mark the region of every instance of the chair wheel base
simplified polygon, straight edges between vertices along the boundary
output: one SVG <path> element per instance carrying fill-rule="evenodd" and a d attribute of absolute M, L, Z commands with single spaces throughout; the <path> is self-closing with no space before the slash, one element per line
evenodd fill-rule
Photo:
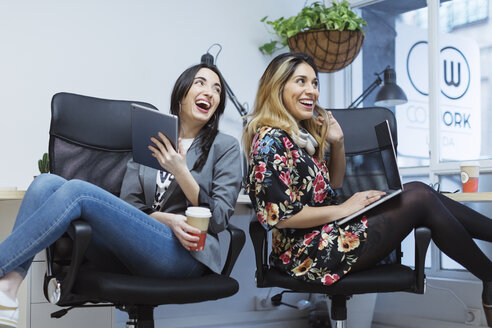
<path fill-rule="evenodd" d="M 317 310 L 310 312 L 308 321 L 309 327 L 314 328 L 332 328 L 331 323 L 330 316 L 328 312 L 328 311 Z"/>

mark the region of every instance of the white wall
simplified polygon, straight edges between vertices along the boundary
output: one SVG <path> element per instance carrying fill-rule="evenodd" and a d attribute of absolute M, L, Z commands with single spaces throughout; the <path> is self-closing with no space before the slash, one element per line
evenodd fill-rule
<path fill-rule="evenodd" d="M 234 1 L 229 0 L 185 1 L 141 0 L 43 0 L 0 0 L 0 138 L 1 142 L 0 173 L 0 186 L 15 186 L 24 190 L 38 173 L 37 161 L 48 148 L 51 97 L 56 93 L 64 91 L 104 98 L 138 100 L 151 103 L 167 112 L 171 89 L 178 75 L 186 68 L 200 61 L 201 57 L 213 43 L 220 43 L 223 48 L 216 62 L 240 102 L 246 102 L 252 107 L 259 78 L 272 57 L 263 55 L 256 49 L 271 38 L 260 19 L 267 15 L 272 19 L 297 13 L 304 5 L 306 1 L 262 0 Z M 301 327 L 307 320 L 296 321 L 291 318 L 300 316 L 295 310 L 284 309 L 262 312 L 254 312 L 255 295 L 265 296 L 269 290 L 257 289 L 254 283 L 253 251 L 249 238 L 232 275 L 240 282 L 240 293 L 228 299 L 192 305 L 163 307 L 156 311 L 157 322 L 177 327 L 179 321 L 184 324 L 217 326 L 213 318 L 223 322 L 222 314 L 227 313 L 228 322 L 257 322 L 278 322 L 283 327 Z M 228 133 L 240 138 L 242 123 L 234 106 L 229 103 L 220 128 Z M 322 91 L 320 101 L 322 106 L 340 107 L 338 97 L 343 101 L 342 92 L 337 89 L 330 93 Z M 239 213 L 231 221 L 247 231 L 249 214 Z M 321 79 L 321 88 L 328 88 L 328 76 L 324 73 Z M 287 295 L 285 300 L 294 304 L 298 296 Z M 118 313 L 117 326 L 122 325 L 126 317 Z"/>
<path fill-rule="evenodd" d="M 224 0 L 190 1 L 134 0 L 77 1 L 71 0 L 0 0 L 0 138 L 1 142 L 0 185 L 25 189 L 37 173 L 37 161 L 48 148 L 51 97 L 58 92 L 64 91 L 104 98 L 137 100 L 149 102 L 161 109 L 167 111 L 171 88 L 179 74 L 187 67 L 200 61 L 201 57 L 213 43 L 220 43 L 223 48 L 216 63 L 239 100 L 248 103 L 252 108 L 258 80 L 271 58 L 260 53 L 256 48 L 271 38 L 260 18 L 268 15 L 272 18 L 294 15 L 305 4 L 297 1 L 269 0 L 228 1 Z M 235 107 L 228 104 L 222 126 L 225 131 L 239 137 L 241 121 Z"/>
<path fill-rule="evenodd" d="M 104 98 L 138 100 L 151 103 L 167 112 L 171 89 L 178 75 L 186 68 L 200 61 L 201 57 L 213 43 L 220 43 L 223 48 L 216 62 L 240 102 L 247 102 L 252 107 L 259 78 L 272 57 L 263 55 L 256 49 L 271 38 L 260 19 L 267 15 L 273 18 L 293 15 L 303 7 L 305 1 L 265 0 L 231 1 L 224 0 L 190 1 L 136 0 L 86 0 L 82 1 L 64 0 L 0 0 L 0 138 L 1 146 L 0 169 L 0 186 L 15 186 L 24 190 L 38 173 L 37 161 L 48 148 L 51 97 L 56 93 L 64 91 Z M 254 284 L 254 264 L 252 247 L 248 237 L 246 246 L 232 275 L 240 282 L 240 292 L 232 298 L 193 305 L 162 307 L 155 311 L 158 323 L 174 326 L 181 322 L 216 326 L 212 320 L 225 314 L 230 319 L 244 322 L 285 319 L 292 321 L 283 327 L 300 327 L 299 323 L 288 318 L 300 316 L 294 311 L 254 312 L 254 295 L 265 295 L 269 291 L 257 289 Z M 242 123 L 234 106 L 229 102 L 221 127 L 225 131 L 240 138 Z M 249 214 L 234 216 L 233 221 L 247 231 Z M 123 324 L 126 316 L 117 314 L 117 327 Z"/>

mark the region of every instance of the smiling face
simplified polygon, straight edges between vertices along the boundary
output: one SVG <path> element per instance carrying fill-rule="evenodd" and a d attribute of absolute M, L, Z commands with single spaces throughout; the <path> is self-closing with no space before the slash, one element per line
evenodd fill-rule
<path fill-rule="evenodd" d="M 196 74 L 190 88 L 187 93 L 181 101 L 181 106 L 179 114 L 180 122 L 182 128 L 201 128 L 206 124 L 215 112 L 220 102 L 220 96 L 222 88 L 219 77 L 215 72 L 207 68 L 201 68 Z"/>
<path fill-rule="evenodd" d="M 314 108 L 319 96 L 318 83 L 318 79 L 314 70 L 308 63 L 300 63 L 290 78 L 286 81 L 282 95 L 282 99 L 285 106 L 291 114 L 298 122 L 304 120 L 312 118 Z"/>

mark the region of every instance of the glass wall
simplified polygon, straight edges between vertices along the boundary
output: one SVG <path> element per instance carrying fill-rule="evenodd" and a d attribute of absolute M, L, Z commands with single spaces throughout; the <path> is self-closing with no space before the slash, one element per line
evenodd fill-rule
<path fill-rule="evenodd" d="M 492 95 L 490 91 L 492 75 L 492 25 L 489 19 L 491 8 L 488 0 L 452 0 L 442 2 L 440 8 L 440 26 L 438 35 L 440 54 L 438 69 L 440 90 L 438 122 L 439 126 L 438 146 L 440 163 L 492 158 L 492 129 L 486 129 L 492 122 Z M 401 167 L 429 166 L 429 93 L 427 8 L 423 1 L 413 0 L 402 1 L 394 0 L 386 0 L 362 7 L 362 15 L 368 22 L 363 50 L 363 85 L 364 89 L 374 81 L 376 73 L 380 73 L 388 65 L 395 69 L 398 84 L 407 96 L 408 102 L 393 108 L 398 121 L 398 147 L 399 163 Z M 364 106 L 374 106 L 375 92 L 364 101 Z"/>
<path fill-rule="evenodd" d="M 492 125 L 492 93 L 490 92 L 492 75 L 492 24 L 489 19 L 490 9 L 489 0 L 452 0 L 441 5 L 439 10 L 440 22 L 439 26 L 442 66 L 442 76 L 444 80 L 441 113 L 452 113 L 454 120 L 443 121 L 446 126 L 441 125 L 441 131 L 449 131 L 449 138 L 453 154 L 448 154 L 447 148 L 441 148 L 440 161 L 471 159 L 488 159 L 492 157 L 492 129 L 486 128 Z M 442 253 L 441 268 L 446 269 L 462 270 L 464 268 Z M 478 204 L 468 204 L 480 211 L 482 206 Z M 479 243 L 483 250 L 488 245 Z M 462 98 L 449 100 L 453 96 Z M 480 183 L 485 184 L 485 176 Z"/>
<path fill-rule="evenodd" d="M 461 187 L 458 171 L 460 161 L 481 160 L 483 172 L 492 172 L 489 161 L 492 157 L 492 129 L 486 128 L 492 125 L 492 91 L 492 24 L 489 18 L 492 12 L 489 0 L 457 0 L 441 1 L 439 8 L 439 29 L 437 33 L 439 59 L 432 71 L 437 72 L 439 88 L 439 106 L 434 106 L 435 112 L 430 112 L 429 79 L 429 35 L 427 2 L 418 0 L 385 0 L 358 7 L 368 23 L 362 54 L 362 84 L 359 78 L 354 78 L 352 90 L 365 89 L 375 80 L 375 75 L 389 66 L 395 69 L 397 83 L 404 91 L 408 99 L 407 103 L 391 108 L 395 113 L 398 125 L 398 158 L 405 180 L 419 180 L 425 183 L 437 182 L 433 177 L 438 177 L 442 190 L 453 191 Z M 459 272 L 462 267 L 444 255 L 433 245 L 427 259 L 433 274 L 452 276 L 454 272 Z M 402 244 L 405 264 L 413 264 L 413 239 L 411 235 Z M 374 106 L 375 92 L 362 103 L 364 107 Z M 471 204 L 476 209 L 490 214 L 490 205 L 478 206 Z M 437 111 L 437 119 L 429 131 L 431 116 Z M 435 142 L 431 142 L 430 131 L 437 131 Z M 485 184 L 480 183 L 479 191 L 486 191 Z"/>
<path fill-rule="evenodd" d="M 439 27 L 440 69 L 439 73 L 441 90 L 440 101 L 439 125 L 440 138 L 439 149 L 439 161 L 459 161 L 475 159 L 488 159 L 492 157 L 492 133 L 485 128 L 492 123 L 490 104 L 492 95 L 489 91 L 492 71 L 490 63 L 492 59 L 492 40 L 490 36 L 492 25 L 489 20 L 490 12 L 489 0 L 452 0 L 442 3 L 439 10 L 440 22 Z M 427 29 L 427 10 L 424 8 L 402 14 L 400 20 L 406 24 L 411 23 L 423 29 Z"/>
<path fill-rule="evenodd" d="M 421 1 L 408 0 L 404 2 L 396 0 L 386 0 L 368 6 L 364 6 L 362 10 L 363 17 L 367 20 L 366 37 L 363 46 L 363 84 L 364 90 L 375 78 L 374 73 L 379 73 L 388 66 L 394 69 L 396 74 L 396 82 L 402 89 L 408 98 L 408 102 L 391 108 L 395 113 L 398 124 L 398 159 L 400 167 L 408 167 L 429 165 L 429 130 L 428 67 L 427 28 L 420 23 L 427 18 L 421 14 L 412 16 L 413 13 L 427 13 L 427 9 Z M 371 96 L 367 97 L 363 105 L 367 107 L 374 106 L 376 91 Z"/>

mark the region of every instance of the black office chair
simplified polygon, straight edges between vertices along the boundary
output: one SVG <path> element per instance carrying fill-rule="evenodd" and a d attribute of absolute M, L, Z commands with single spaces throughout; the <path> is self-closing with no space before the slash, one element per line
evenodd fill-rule
<path fill-rule="evenodd" d="M 325 294 L 331 298 L 331 317 L 336 323 L 336 327 L 345 327 L 347 316 L 346 301 L 355 294 L 391 292 L 402 291 L 423 294 L 425 290 L 425 275 L 424 271 L 426 251 L 430 242 L 431 234 L 429 228 L 421 227 L 415 229 L 415 268 L 401 265 L 399 250 L 395 250 L 390 257 L 381 263 L 368 270 L 348 274 L 331 286 L 326 286 L 303 282 L 293 278 L 269 266 L 268 255 L 270 251 L 268 243 L 268 234 L 258 221 L 254 214 L 250 224 L 250 235 L 255 249 L 256 271 L 256 283 L 259 288 L 272 287 L 285 288 L 292 292 Z M 387 119 L 390 124 L 393 138 L 396 144 L 396 121 L 393 113 L 385 108 L 374 107 L 358 109 L 336 109 L 331 111 L 341 126 L 344 132 L 347 166 L 343 186 L 339 191 L 341 202 L 356 191 L 371 189 L 387 189 L 387 184 L 374 130 L 374 125 Z M 273 304 L 279 304 L 279 295 L 272 297 Z"/>
<path fill-rule="evenodd" d="M 153 310 L 157 305 L 192 303 L 218 299 L 233 296 L 239 289 L 237 281 L 229 276 L 245 241 L 245 235 L 242 230 L 229 225 L 227 229 L 231 237 L 227 257 L 221 274 L 210 273 L 198 278 L 174 279 L 164 279 L 148 278 L 126 274 L 103 272 L 88 261 L 84 256 L 91 240 L 91 226 L 81 218 L 72 223 L 74 234 L 73 240 L 66 234 L 47 249 L 48 270 L 45 279 L 44 290 L 46 298 L 51 302 L 60 306 L 83 307 L 90 303 L 106 303 L 101 306 L 114 306 L 121 310 L 128 312 L 130 319 L 126 327 L 154 328 Z M 49 147 L 50 163 L 50 171 L 67 179 L 78 178 L 95 184 L 118 196 L 127 164 L 132 152 L 131 127 L 131 101 L 108 100 L 60 92 L 53 97 Z M 61 317 L 69 310 L 65 309 L 52 314 L 52 317 Z M 139 103 L 154 108 L 151 104 Z"/>

